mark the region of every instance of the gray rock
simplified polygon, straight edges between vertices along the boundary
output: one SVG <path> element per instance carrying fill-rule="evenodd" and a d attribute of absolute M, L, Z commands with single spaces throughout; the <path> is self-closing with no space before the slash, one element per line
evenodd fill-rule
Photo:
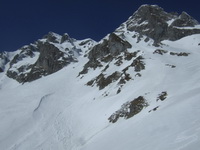
<path fill-rule="evenodd" d="M 21 52 L 20 53 L 15 55 L 14 57 L 10 62 L 10 69 L 13 65 L 14 64 L 15 64 L 20 61 L 27 57 L 33 58 L 35 56 L 34 53 L 35 52 L 39 50 L 34 46 L 32 45 L 27 45 L 29 46 L 25 46 L 21 48 Z"/>
<path fill-rule="evenodd" d="M 170 26 L 167 31 L 167 32 L 162 40 L 167 39 L 173 41 L 175 41 L 184 37 L 195 34 L 200 34 L 200 29 L 186 29 L 178 28 Z"/>
<path fill-rule="evenodd" d="M 7 52 L 0 52 L 0 72 L 4 72 L 5 66 L 9 61 L 8 55 Z"/>
<path fill-rule="evenodd" d="M 10 66 L 6 73 L 8 77 L 12 78 L 16 80 L 21 83 L 28 82 L 38 79 L 43 76 L 46 76 L 55 72 L 61 69 L 65 66 L 72 62 L 76 62 L 78 57 L 81 50 L 74 45 L 73 40 L 75 39 L 71 39 L 67 33 L 62 36 L 52 32 L 50 32 L 46 35 L 45 35 L 43 39 L 37 41 L 33 44 L 28 45 L 23 47 L 19 49 L 20 52 L 13 57 L 13 58 L 9 63 Z M 60 42 L 67 42 L 70 44 L 70 48 L 61 46 L 60 50 L 57 46 L 62 43 Z M 1 66 L 0 67 L 3 69 Z"/>
<path fill-rule="evenodd" d="M 30 44 L 25 46 L 18 50 L 21 50 L 21 52 L 15 55 L 11 61 L 9 62 L 9 66 L 10 66 L 6 73 L 7 76 L 16 80 L 21 83 L 22 81 L 23 83 L 26 77 L 29 72 L 30 69 L 32 68 L 33 64 L 29 64 L 28 62 L 20 64 L 24 59 L 33 58 L 35 57 L 35 54 L 36 52 L 39 53 L 39 51 L 36 45 Z M 17 64 L 18 64 L 17 66 L 13 66 Z"/>
<path fill-rule="evenodd" d="M 164 92 L 163 92 L 160 94 L 158 96 L 156 101 L 160 101 L 158 100 L 163 101 L 167 98 L 168 94 L 165 90 Z"/>
<path fill-rule="evenodd" d="M 19 69 L 18 67 L 16 71 L 12 70 L 8 70 L 6 74 L 9 78 L 13 78 L 14 79 L 20 83 L 24 83 L 26 78 L 28 74 L 28 72 L 25 72 L 30 69 L 31 69 L 33 65 L 23 65 L 19 67 Z"/>
<path fill-rule="evenodd" d="M 148 104 L 144 98 L 145 97 L 139 96 L 140 97 L 136 98 L 133 100 L 129 102 L 124 103 L 119 110 L 118 110 L 114 113 L 108 118 L 109 122 L 114 123 L 116 123 L 120 117 L 121 118 L 128 119 L 136 115 L 141 112 L 144 108 L 148 107 L 149 104 Z"/>
<path fill-rule="evenodd" d="M 65 66 L 71 62 L 75 62 L 77 60 L 71 56 L 66 56 L 64 52 L 61 51 L 56 47 L 54 45 L 47 42 L 43 44 L 41 44 L 38 46 L 40 50 L 40 55 L 38 59 L 34 65 L 33 66 L 30 73 L 26 77 L 24 82 L 29 82 L 37 79 L 41 77 L 41 76 L 45 76 L 53 73 L 61 69 Z"/>
<path fill-rule="evenodd" d="M 188 14 L 186 12 L 182 12 L 180 16 L 171 24 L 171 26 L 184 27 L 195 27 L 193 26 L 198 25 L 198 21 L 197 21 Z"/>
<path fill-rule="evenodd" d="M 99 88 L 99 90 L 101 90 L 113 82 L 117 81 L 122 75 L 120 72 L 117 71 L 107 77 L 104 76 L 104 74 L 100 74 L 99 76 L 92 80 L 87 83 L 87 85 L 92 86 L 94 83 L 95 82 Z"/>
<path fill-rule="evenodd" d="M 72 38 L 71 40 L 70 36 L 66 33 L 64 34 L 63 35 L 60 42 L 61 44 L 67 41 L 71 43 L 72 43 Z"/>
<path fill-rule="evenodd" d="M 198 24 L 198 22 L 186 13 L 184 12 L 179 16 L 175 13 L 168 13 L 166 12 L 161 8 L 156 5 L 142 5 L 128 20 L 126 23 L 127 29 L 130 31 L 135 31 L 139 33 L 141 38 L 142 34 L 154 40 L 154 44 L 157 45 L 160 41 L 165 40 L 170 40 L 174 41 L 186 36 L 200 33 L 200 29 L 196 29 L 194 28 L 190 29 L 178 28 L 179 27 L 193 27 Z M 171 21 L 174 20 L 170 25 L 168 21 Z"/>
<path fill-rule="evenodd" d="M 120 54 L 120 53 L 126 51 L 128 47 L 129 48 L 133 47 L 131 45 L 131 44 L 126 41 L 123 40 L 118 36 L 114 33 L 111 33 L 108 40 L 104 39 L 103 43 L 99 44 L 95 46 L 94 47 L 90 52 L 89 55 L 89 59 L 96 59 L 104 57 L 106 55 L 111 54 L 112 56 L 116 56 Z"/>
<path fill-rule="evenodd" d="M 141 35 L 145 35 L 155 40 L 155 42 L 161 41 L 159 40 L 163 38 L 163 36 L 164 36 L 168 26 L 167 21 L 168 21 L 174 17 L 172 14 L 165 13 L 163 9 L 155 5 L 144 5 L 140 7 L 126 23 L 127 27 L 127 29 L 131 31 L 135 31 L 141 34 Z"/>
<path fill-rule="evenodd" d="M 113 58 L 114 57 L 118 55 L 122 52 L 128 51 L 127 50 L 127 49 L 132 47 L 132 45 L 128 42 L 122 39 L 114 33 L 111 33 L 109 36 L 108 40 L 106 39 L 104 39 L 102 43 L 98 44 L 92 48 L 88 55 L 89 61 L 85 64 L 84 68 L 80 73 L 80 74 L 84 74 L 88 72 L 87 71 L 89 67 L 94 69 L 101 66 L 101 64 L 98 60 L 104 61 L 107 62 L 111 61 Z"/>
<path fill-rule="evenodd" d="M 48 42 L 59 43 L 60 43 L 60 39 L 57 38 L 58 34 L 57 34 L 53 32 L 50 32 L 46 35 L 42 37 L 45 39 L 47 39 Z"/>

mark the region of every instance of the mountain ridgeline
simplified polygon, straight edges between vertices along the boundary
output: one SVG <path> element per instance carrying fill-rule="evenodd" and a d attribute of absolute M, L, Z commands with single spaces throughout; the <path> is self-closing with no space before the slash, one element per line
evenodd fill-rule
<path fill-rule="evenodd" d="M 13 57 L 9 57 L 7 56 L 7 52 L 2 53 L 1 56 L 1 60 L 2 64 L 1 66 L 1 70 L 6 72 L 7 76 L 16 80 L 21 83 L 29 82 L 33 81 L 42 77 L 53 73 L 61 69 L 69 64 L 73 62 L 77 62 L 77 57 L 82 54 L 82 50 L 86 49 L 90 50 L 95 42 L 93 40 L 89 39 L 81 40 L 80 41 L 70 38 L 67 33 L 62 36 L 52 32 L 50 32 L 41 39 L 32 44 L 24 46 L 16 51 Z M 9 62 L 9 66 L 7 70 L 5 69 L 5 65 Z"/>
<path fill-rule="evenodd" d="M 155 5 L 142 5 L 131 17 L 112 33 L 107 36 L 98 43 L 91 39 L 77 40 L 70 38 L 68 34 L 61 36 L 55 33 L 50 32 L 41 39 L 32 44 L 24 46 L 16 51 L 15 53 L 10 56 L 9 52 L 4 52 L 0 54 L 0 72 L 6 72 L 6 75 L 11 78 L 16 80 L 21 83 L 30 82 L 53 73 L 61 69 L 71 63 L 78 62 L 78 56 L 85 55 L 89 60 L 85 65 L 83 69 L 80 73 L 81 74 L 87 73 L 89 67 L 90 68 L 102 67 L 101 62 L 109 62 L 114 59 L 118 59 L 119 64 L 121 58 L 117 58 L 124 52 L 125 57 L 131 57 L 135 56 L 137 60 L 136 54 L 129 54 L 127 49 L 133 46 L 130 42 L 126 40 L 126 34 L 129 32 L 134 32 L 133 39 L 136 38 L 139 43 L 143 37 L 145 37 L 144 41 L 147 42 L 152 39 L 153 45 L 157 46 L 162 45 L 162 40 L 168 40 L 175 41 L 187 36 L 200 33 L 200 28 L 195 27 L 199 23 L 185 12 L 183 12 L 179 15 L 176 13 L 167 13 L 161 8 Z M 8 65 L 8 67 L 4 66 Z"/>

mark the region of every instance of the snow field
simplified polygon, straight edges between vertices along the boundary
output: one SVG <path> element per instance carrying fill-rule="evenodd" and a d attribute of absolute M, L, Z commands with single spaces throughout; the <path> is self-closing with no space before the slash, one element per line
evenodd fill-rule
<path fill-rule="evenodd" d="M 128 51 L 132 52 L 139 49 L 144 58 L 145 70 L 141 70 L 142 77 L 134 77 L 135 72 L 128 70 L 128 73 L 133 73 L 133 79 L 125 84 L 119 94 L 116 94 L 117 89 L 117 83 L 113 83 L 100 91 L 96 85 L 92 87 L 84 85 L 90 80 L 99 75 L 102 69 L 90 70 L 88 74 L 77 77 L 83 66 L 88 60 L 84 57 L 79 57 L 79 63 L 73 63 L 59 71 L 51 75 L 42 78 L 30 83 L 26 83 L 22 85 L 0 73 L 0 116 L 1 120 L 0 127 L 0 149 L 5 150 L 48 150 L 52 149 L 65 150 L 108 150 L 112 149 L 119 150 L 123 149 L 128 150 L 136 149 L 139 150 L 147 150 L 151 149 L 156 150 L 185 150 L 192 149 L 197 150 L 200 145 L 200 107 L 199 95 L 200 86 L 199 81 L 200 67 L 199 60 L 200 56 L 198 44 L 200 40 L 200 35 L 192 35 L 175 42 L 163 41 L 164 45 L 160 49 L 176 52 L 187 52 L 191 54 L 186 57 L 171 56 L 169 53 L 162 55 L 152 53 L 157 49 L 149 43 L 139 43 Z M 149 104 L 149 106 L 133 117 L 127 120 L 121 118 L 115 124 L 109 123 L 108 118 L 126 102 L 138 97 L 143 95 Z M 120 68 L 111 63 L 106 75 L 111 74 L 116 71 L 120 71 L 131 62 L 125 61 Z M 168 92 L 167 98 L 163 101 L 156 101 L 159 94 L 164 91 Z M 149 112 L 149 111 L 158 106 L 158 110 Z M 173 69 L 165 64 L 177 66 Z"/>

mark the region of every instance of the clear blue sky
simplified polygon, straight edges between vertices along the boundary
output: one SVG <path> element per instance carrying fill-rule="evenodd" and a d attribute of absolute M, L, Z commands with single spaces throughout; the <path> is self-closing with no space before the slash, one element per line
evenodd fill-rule
<path fill-rule="evenodd" d="M 185 11 L 199 21 L 200 21 L 200 11 L 199 2 L 196 0 L 181 0 L 183 1 L 177 0 L 0 0 L 0 51 L 13 51 L 23 46 L 24 45 L 32 43 L 38 39 L 42 37 L 50 31 L 55 32 L 59 34 L 68 33 L 72 37 L 76 39 L 92 38 L 97 41 L 104 37 L 107 34 L 114 30 L 138 9 L 139 6 L 143 4 L 156 4 L 163 8 L 168 12 L 175 11 L 179 13 Z"/>

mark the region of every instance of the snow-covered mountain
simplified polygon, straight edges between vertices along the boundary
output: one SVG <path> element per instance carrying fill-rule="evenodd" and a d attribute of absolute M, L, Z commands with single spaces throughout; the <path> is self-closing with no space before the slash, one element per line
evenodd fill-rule
<path fill-rule="evenodd" d="M 90 39 L 81 40 L 77 40 L 70 38 L 68 34 L 65 34 L 62 36 L 52 32 L 50 32 L 42 38 L 37 41 L 33 44 L 28 45 L 24 46 L 18 50 L 17 50 L 15 55 L 11 58 L 6 57 L 4 53 L 2 53 L 2 58 L 4 63 L 2 63 L 1 68 L 5 68 L 6 63 L 5 62 L 9 63 L 8 69 L 4 71 L 6 71 L 7 76 L 16 80 L 21 83 L 28 82 L 32 81 L 55 72 L 61 69 L 65 66 L 66 66 L 72 62 L 76 62 L 77 61 L 77 57 L 82 54 L 85 50 L 90 50 L 95 43 L 96 42 Z"/>
<path fill-rule="evenodd" d="M 123 23 L 114 31 L 98 42 L 91 39 L 77 40 L 70 38 L 68 34 L 61 35 L 51 32 L 32 44 L 24 46 L 16 51 L 0 53 L 0 150 L 103 150 L 119 150 L 123 149 L 128 150 L 134 149 L 139 150 L 198 150 L 200 146 L 200 82 L 200 62 L 200 24 L 185 12 L 181 14 L 173 13 L 168 13 L 156 5 L 142 5 L 127 21 Z"/>

